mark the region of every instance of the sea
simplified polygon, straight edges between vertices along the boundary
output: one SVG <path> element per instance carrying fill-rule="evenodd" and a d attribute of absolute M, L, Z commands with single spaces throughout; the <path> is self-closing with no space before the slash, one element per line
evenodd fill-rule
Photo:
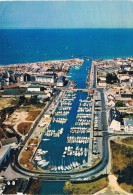
<path fill-rule="evenodd" d="M 106 58 L 127 57 L 133 55 L 133 29 L 69 29 L 65 30 L 57 29 L 52 30 L 28 29 L 15 30 L 0 30 L 0 64 L 3 65 L 17 63 L 32 62 L 59 59 L 66 59 L 78 57 L 81 58 L 85 56 L 91 57 L 95 59 L 102 58 Z"/>
<path fill-rule="evenodd" d="M 19 63 L 25 63 L 38 62 L 50 60 L 57 60 L 75 58 L 81 58 L 85 59 L 83 66 L 78 69 L 74 68 L 74 67 L 70 69 L 69 75 L 71 80 L 75 80 L 78 88 L 86 88 L 86 77 L 91 65 L 91 61 L 86 60 L 89 58 L 98 59 L 103 59 L 120 58 L 129 57 L 133 56 L 133 29 L 41 29 L 7 29 L 5 30 L 0 30 L 0 65 L 3 65 Z M 64 185 L 64 182 L 56 182 L 42 182 L 40 190 L 40 194 L 65 194 L 63 189 Z M 77 95 L 75 103 L 73 105 L 72 111 L 69 116 L 70 120 L 64 128 L 66 132 L 75 121 L 73 116 L 76 116 L 76 112 L 79 102 L 78 102 L 80 98 L 86 99 L 87 94 L 80 92 Z M 58 151 L 55 153 L 60 153 L 65 145 L 66 136 L 64 136 L 61 141 L 60 138 L 57 144 L 53 142 L 54 146 L 54 151 Z M 51 157 L 55 161 L 57 161 L 55 156 L 53 154 L 54 153 L 50 143 L 47 147 L 48 147 Z M 43 142 L 41 142 L 40 148 L 45 148 L 46 144 Z M 57 157 L 61 163 L 62 160 Z"/>

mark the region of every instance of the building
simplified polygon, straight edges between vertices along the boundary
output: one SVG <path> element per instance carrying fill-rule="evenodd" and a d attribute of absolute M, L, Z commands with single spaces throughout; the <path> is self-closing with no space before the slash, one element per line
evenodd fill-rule
<path fill-rule="evenodd" d="M 133 119 L 125 119 L 124 122 L 124 128 L 125 132 L 129 133 L 133 133 Z"/>
<path fill-rule="evenodd" d="M 46 99 L 51 96 L 50 93 L 46 93 L 42 91 L 26 91 L 24 95 L 25 95 L 25 97 L 29 98 L 33 96 L 42 97 L 40 98 Z"/>
<path fill-rule="evenodd" d="M 63 87 L 64 86 L 65 78 L 62 76 L 60 76 L 57 80 L 57 86 L 59 87 Z"/>
<path fill-rule="evenodd" d="M 44 87 L 40 85 L 30 85 L 29 87 L 28 85 L 27 91 L 33 91 L 37 92 L 45 90 L 44 89 Z"/>
<path fill-rule="evenodd" d="M 18 97 L 24 94 L 25 91 L 20 89 L 4 89 L 2 96 L 3 97 Z"/>
<path fill-rule="evenodd" d="M 11 137 L 13 138 L 9 138 L 3 139 L 1 140 L 0 143 L 1 146 L 5 146 L 9 145 L 13 146 L 19 143 L 18 142 L 18 141 L 16 137 Z"/>
<path fill-rule="evenodd" d="M 110 100 L 115 100 L 115 98 L 112 94 L 108 94 L 107 98 Z"/>
<path fill-rule="evenodd" d="M 133 98 L 133 94 L 128 94 L 124 93 L 126 94 L 121 94 L 121 98 L 132 99 Z"/>
<path fill-rule="evenodd" d="M 108 106 L 110 107 L 114 107 L 115 105 L 115 101 L 113 100 L 108 100 Z"/>
<path fill-rule="evenodd" d="M 31 76 L 29 74 L 25 73 L 20 74 L 16 73 L 15 76 L 15 81 L 18 82 L 26 82 L 31 80 Z"/>
<path fill-rule="evenodd" d="M 49 74 L 44 74 L 46 75 L 37 75 L 35 80 L 37 81 L 35 82 L 45 83 L 54 84 L 55 80 L 55 76 L 52 74 L 53 75 Z"/>
<path fill-rule="evenodd" d="M 4 89 L 19 89 L 19 86 L 17 84 L 13 84 L 8 86 L 3 86 Z"/>
<path fill-rule="evenodd" d="M 11 146 L 2 146 L 4 147 L 0 148 L 0 168 L 2 168 L 2 164 L 3 166 L 5 162 L 6 163 L 10 155 Z"/>
<path fill-rule="evenodd" d="M 106 81 L 102 80 L 98 82 L 99 87 L 106 87 Z"/>
<path fill-rule="evenodd" d="M 112 108 L 110 109 L 109 122 L 108 120 L 109 124 L 109 131 L 112 131 L 110 132 L 115 131 L 121 131 L 121 123 L 122 121 L 120 112 L 114 108 Z"/>

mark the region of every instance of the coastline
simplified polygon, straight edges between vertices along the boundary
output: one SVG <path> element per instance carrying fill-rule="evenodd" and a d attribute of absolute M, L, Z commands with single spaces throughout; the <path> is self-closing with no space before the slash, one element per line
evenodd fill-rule
<path fill-rule="evenodd" d="M 73 64 L 76 65 L 82 65 L 80 63 L 83 63 L 84 60 L 80 58 L 67 58 L 69 59 L 64 59 L 50 60 L 39 61 L 33 62 L 27 62 L 8 64 L 4 65 L 0 64 L 0 68 L 4 66 L 6 69 L 9 65 L 9 67 L 21 66 L 25 66 L 38 65 L 40 64 L 41 65 L 57 63 L 67 63 L 71 62 L 72 64 L 72 60 L 74 63 L 74 61 L 78 63 L 79 62 L 79 64 Z"/>

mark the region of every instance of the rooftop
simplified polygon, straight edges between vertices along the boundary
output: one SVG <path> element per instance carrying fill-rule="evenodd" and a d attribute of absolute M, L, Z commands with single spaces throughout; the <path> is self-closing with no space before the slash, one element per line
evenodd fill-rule
<path fill-rule="evenodd" d="M 3 159 L 5 154 L 10 150 L 11 146 L 2 146 L 4 147 L 0 148 L 0 161 Z"/>
<path fill-rule="evenodd" d="M 42 88 L 44 86 L 38 85 L 32 85 L 28 86 L 28 88 Z"/>
<path fill-rule="evenodd" d="M 19 89 L 4 89 L 3 95 L 19 95 L 23 94 L 24 91 Z"/>
<path fill-rule="evenodd" d="M 133 119 L 125 119 L 124 124 L 130 126 L 128 125 L 133 126 Z"/>
<path fill-rule="evenodd" d="M 40 78 L 53 78 L 55 76 L 50 74 L 46 74 L 44 75 L 38 75 L 35 77 Z"/>
<path fill-rule="evenodd" d="M 7 145 L 18 142 L 18 141 L 16 137 L 11 137 L 13 138 L 8 138 L 4 140 L 1 140 L 1 142 L 3 146 Z"/>

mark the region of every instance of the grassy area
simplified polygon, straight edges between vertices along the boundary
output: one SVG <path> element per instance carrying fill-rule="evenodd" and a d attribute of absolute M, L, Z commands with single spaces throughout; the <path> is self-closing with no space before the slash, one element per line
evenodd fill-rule
<path fill-rule="evenodd" d="M 28 116 L 26 119 L 28 121 L 34 121 L 40 113 L 42 111 L 38 110 L 35 110 L 37 111 L 29 111 Z"/>
<path fill-rule="evenodd" d="M 123 189 L 131 193 L 133 193 L 133 150 L 132 146 L 133 142 L 133 137 L 129 138 L 125 138 L 122 140 L 111 141 L 112 159 L 112 172 L 117 175 L 118 179 L 118 182 Z"/>
<path fill-rule="evenodd" d="M 72 183 L 69 181 L 68 180 L 65 184 L 64 191 L 69 194 L 93 194 L 100 190 L 104 188 L 108 185 L 108 181 L 107 177 L 104 177 L 96 181 L 84 183 Z"/>
<path fill-rule="evenodd" d="M 33 181 L 31 182 L 27 192 L 27 194 L 31 195 L 35 194 L 39 194 L 39 190 L 41 186 L 41 181 L 38 179 L 33 179 L 35 180 L 31 180 Z"/>
<path fill-rule="evenodd" d="M 22 122 L 18 124 L 17 128 L 18 132 L 22 134 L 22 135 L 26 135 L 30 129 L 30 128 L 32 124 L 33 123 L 27 122 Z"/>
<path fill-rule="evenodd" d="M 7 107 L 16 105 L 16 101 L 15 98 L 4 98 L 0 97 L 0 110 L 4 109 L 2 108 L 7 108 Z"/>
<path fill-rule="evenodd" d="M 131 147 L 133 147 L 133 137 L 130 137 L 122 139 L 122 143 L 126 144 Z"/>

